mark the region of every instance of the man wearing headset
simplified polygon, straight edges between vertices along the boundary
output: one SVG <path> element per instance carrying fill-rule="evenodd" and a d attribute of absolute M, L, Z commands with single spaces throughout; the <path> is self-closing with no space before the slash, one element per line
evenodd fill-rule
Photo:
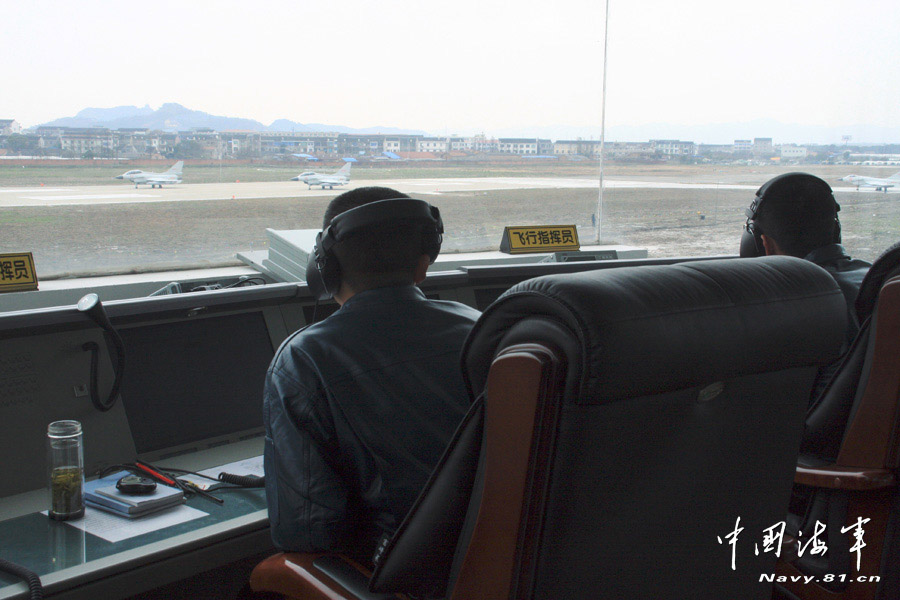
<path fill-rule="evenodd" d="M 830 273 L 839 285 L 847 301 L 849 321 L 847 336 L 848 342 L 854 338 L 858 330 L 854 307 L 861 283 L 871 264 L 861 260 L 851 259 L 841 244 L 841 228 L 838 214 L 840 207 L 834 198 L 832 190 L 824 180 L 810 174 L 794 172 L 777 176 L 766 183 L 757 191 L 756 197 L 747 212 L 748 217 L 741 243 L 741 257 L 772 255 L 789 255 L 805 259 L 822 267 Z"/>
<path fill-rule="evenodd" d="M 307 269 L 307 283 L 316 299 L 334 298 L 340 306 L 336 313 L 290 336 L 275 355 L 267 375 L 264 399 L 266 492 L 274 545 L 286 551 L 342 551 L 368 565 L 379 539 L 394 532 L 420 491 L 469 406 L 459 360 L 462 344 L 480 312 L 456 302 L 428 300 L 418 287 L 440 248 L 443 226 L 437 208 L 388 188 L 368 187 L 348 191 L 330 202 Z"/>
<path fill-rule="evenodd" d="M 833 195 L 831 187 L 821 178 L 805 173 L 794 172 L 776 176 L 757 190 L 756 197 L 746 212 L 748 217 L 741 241 L 740 256 L 790 255 L 813 262 L 828 271 L 837 282 L 845 297 L 848 311 L 848 323 L 845 351 L 860 329 L 854 307 L 862 281 L 871 264 L 861 260 L 851 258 L 841 244 L 841 227 L 838 215 L 840 208 Z M 811 399 L 817 398 L 835 370 L 836 365 L 820 369 Z"/>

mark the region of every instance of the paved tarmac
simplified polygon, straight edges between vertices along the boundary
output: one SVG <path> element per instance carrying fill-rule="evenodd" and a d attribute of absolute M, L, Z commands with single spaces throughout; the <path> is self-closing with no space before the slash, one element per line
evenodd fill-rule
<path fill-rule="evenodd" d="M 351 181 L 347 186 L 332 189 L 307 188 L 303 183 L 290 181 L 284 182 L 263 182 L 192 184 L 181 184 L 153 189 L 143 186 L 137 190 L 132 185 L 110 186 L 34 187 L 0 188 L 0 207 L 57 206 L 168 202 L 175 201 L 198 201 L 232 199 L 327 197 L 336 195 L 348 189 L 371 185 L 387 186 L 412 195 L 437 195 L 448 193 L 519 189 L 563 189 L 598 188 L 597 178 L 561 178 L 507 177 L 503 178 L 459 178 L 364 180 Z M 673 181 L 604 179 L 604 188 L 690 189 L 757 190 L 757 185 L 679 182 Z M 836 188 L 835 193 L 875 193 L 874 189 Z"/>

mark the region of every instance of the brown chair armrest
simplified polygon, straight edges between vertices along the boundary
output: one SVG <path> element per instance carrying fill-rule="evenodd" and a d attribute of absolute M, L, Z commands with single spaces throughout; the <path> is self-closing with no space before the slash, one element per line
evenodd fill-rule
<path fill-rule="evenodd" d="M 351 600 L 356 597 L 340 584 L 317 568 L 313 563 L 318 558 L 326 555 L 322 553 L 278 553 L 258 564 L 253 570 L 250 577 L 250 588 L 256 592 L 273 592 L 292 598 L 307 600 Z M 331 555 L 336 556 L 356 569 L 368 580 L 370 572 L 350 559 L 341 555 Z"/>
<path fill-rule="evenodd" d="M 861 491 L 889 488 L 896 485 L 896 476 L 892 471 L 885 469 L 874 469 L 843 467 L 835 465 L 828 465 L 821 467 L 806 467 L 797 465 L 794 482 L 797 484 L 821 488 Z"/>

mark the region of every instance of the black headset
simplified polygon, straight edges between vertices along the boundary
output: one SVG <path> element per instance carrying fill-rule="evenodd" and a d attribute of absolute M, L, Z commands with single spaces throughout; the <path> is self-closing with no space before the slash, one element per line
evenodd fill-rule
<path fill-rule="evenodd" d="M 831 199 L 834 209 L 834 230 L 833 243 L 841 243 L 841 226 L 838 216 L 841 207 L 835 200 L 831 187 L 822 179 L 810 174 L 798 172 L 793 172 L 780 175 L 770 180 L 758 189 L 755 197 L 750 206 L 746 211 L 747 218 L 741 238 L 739 255 L 743 258 L 765 256 L 766 252 L 761 237 L 763 233 L 755 220 L 758 215 L 763 202 L 768 196 L 779 195 L 784 187 L 793 186 L 801 182 L 814 187 L 818 187 L 823 197 L 827 195 Z"/>
<path fill-rule="evenodd" d="M 421 223 L 425 226 L 422 235 L 422 253 L 428 255 L 433 264 L 440 251 L 444 229 L 438 208 L 422 200 L 407 198 L 397 198 L 372 202 L 346 211 L 336 216 L 327 228 L 318 233 L 313 251 L 309 256 L 306 272 L 306 279 L 310 291 L 317 300 L 327 300 L 339 291 L 341 282 L 340 266 L 333 251 L 333 245 L 355 234 L 365 231 L 376 231 L 381 226 L 405 223 Z"/>

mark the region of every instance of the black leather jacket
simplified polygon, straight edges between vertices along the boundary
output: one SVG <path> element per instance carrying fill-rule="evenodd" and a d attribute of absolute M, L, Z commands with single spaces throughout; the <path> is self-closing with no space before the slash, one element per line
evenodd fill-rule
<path fill-rule="evenodd" d="M 851 258 L 840 244 L 831 244 L 819 248 L 807 255 L 804 259 L 820 266 L 829 272 L 838 284 L 845 298 L 847 306 L 847 324 L 846 339 L 842 351 L 842 355 L 847 350 L 859 331 L 860 324 L 856 314 L 855 307 L 856 301 L 863 279 L 871 266 L 868 262 Z M 825 389 L 841 363 L 841 358 L 833 363 L 822 367 L 818 371 L 810 398 L 810 406 L 812 406 Z"/>
<path fill-rule="evenodd" d="M 264 400 L 266 490 L 273 541 L 278 548 L 290 551 L 339 550 L 368 562 L 379 536 L 394 530 L 410 508 L 470 403 L 462 380 L 459 357 L 463 343 L 480 312 L 459 303 L 427 300 L 420 290 L 412 285 L 371 290 L 355 295 L 330 317 L 295 334 L 282 345 L 272 362 L 267 375 Z"/>
<path fill-rule="evenodd" d="M 822 267 L 829 272 L 838 284 L 845 297 L 848 310 L 847 347 L 859 331 L 859 324 L 855 311 L 855 303 L 863 279 L 871 266 L 871 263 L 857 259 L 851 259 L 841 244 L 831 244 L 819 248 L 807 255 L 805 259 Z"/>

